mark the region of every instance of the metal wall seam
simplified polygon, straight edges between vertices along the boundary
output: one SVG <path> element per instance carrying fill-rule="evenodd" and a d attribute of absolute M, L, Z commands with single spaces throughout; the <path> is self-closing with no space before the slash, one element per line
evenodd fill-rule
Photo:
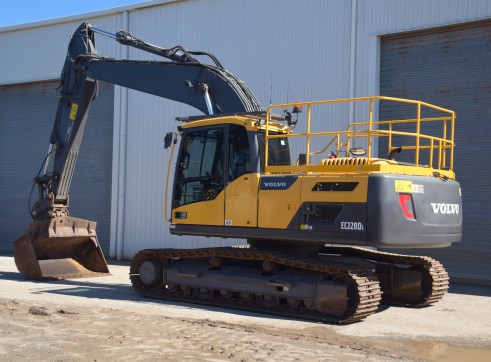
<path fill-rule="evenodd" d="M 110 238 L 109 257 L 116 260 L 117 252 L 117 233 L 118 217 L 117 219 L 118 211 L 118 183 L 119 165 L 120 143 L 120 111 L 121 107 L 120 105 L 121 101 L 120 86 L 114 85 L 113 126 L 113 142 L 112 165 L 111 190 L 111 205 Z"/>
<path fill-rule="evenodd" d="M 370 95 L 376 96 L 380 95 L 380 60 L 381 38 L 378 36 L 371 36 L 368 41 L 368 64 L 366 70 L 367 71 L 368 85 L 367 87 L 369 96 Z M 380 103 L 376 102 L 373 109 L 373 120 L 378 121 L 379 119 L 379 107 Z M 379 143 L 377 142 L 372 143 L 372 148 L 375 155 L 378 155 L 379 149 Z"/>
<path fill-rule="evenodd" d="M 355 80 L 356 72 L 356 46 L 357 24 L 358 19 L 357 16 L 357 0 L 352 0 L 351 3 L 352 8 L 351 15 L 351 26 L 350 49 L 350 75 L 349 73 L 350 80 L 350 84 L 349 97 L 354 98 L 356 93 L 355 92 L 356 78 Z M 354 103 L 349 103 L 349 122 L 351 125 L 354 121 L 355 111 Z"/>
<path fill-rule="evenodd" d="M 126 182 L 126 151 L 127 133 L 128 111 L 128 89 L 125 87 L 118 87 L 118 102 L 115 102 L 115 107 L 119 112 L 115 112 L 114 123 L 114 134 L 113 173 L 113 182 L 112 199 L 113 199 L 111 212 L 114 217 L 111 218 L 111 233 L 110 250 L 114 252 L 110 257 L 114 257 L 118 260 L 122 260 L 124 255 L 124 230 Z M 129 30 L 129 11 L 124 11 L 121 16 L 122 20 L 122 29 Z M 128 59 L 129 51 L 129 46 L 121 46 L 121 58 Z"/>

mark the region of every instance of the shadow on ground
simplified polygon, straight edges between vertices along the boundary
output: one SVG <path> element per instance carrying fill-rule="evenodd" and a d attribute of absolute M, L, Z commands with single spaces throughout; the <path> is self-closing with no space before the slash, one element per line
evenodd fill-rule
<path fill-rule="evenodd" d="M 221 312 L 228 313 L 240 316 L 251 316 L 261 318 L 274 318 L 280 320 L 289 320 L 294 321 L 299 319 L 276 316 L 237 309 L 230 309 L 221 307 L 217 307 L 204 304 L 180 302 L 171 300 L 161 300 L 144 297 L 138 294 L 132 287 L 128 277 L 128 284 L 112 283 L 92 282 L 85 280 L 61 280 L 39 281 L 25 279 L 19 272 L 6 272 L 0 271 L 0 279 L 30 284 L 29 288 L 32 294 L 43 294 L 47 293 L 68 296 L 74 296 L 93 299 L 127 301 L 157 304 L 169 306 L 175 306 L 188 309 L 193 308 L 214 312 Z M 109 261 L 109 265 L 114 264 Z"/>
<path fill-rule="evenodd" d="M 461 284 L 452 284 L 451 282 L 450 286 L 449 293 L 459 294 L 463 294 L 476 296 L 480 296 L 491 297 L 491 287 L 485 286 L 480 286 Z"/>

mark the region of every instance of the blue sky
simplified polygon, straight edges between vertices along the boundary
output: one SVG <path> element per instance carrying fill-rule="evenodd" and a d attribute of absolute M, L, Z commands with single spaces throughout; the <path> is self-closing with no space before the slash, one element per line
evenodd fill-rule
<path fill-rule="evenodd" d="M 15 25 L 67 16 L 106 9 L 142 2 L 145 0 L 52 0 L 7 0 L 2 2 L 0 13 L 0 27 Z"/>

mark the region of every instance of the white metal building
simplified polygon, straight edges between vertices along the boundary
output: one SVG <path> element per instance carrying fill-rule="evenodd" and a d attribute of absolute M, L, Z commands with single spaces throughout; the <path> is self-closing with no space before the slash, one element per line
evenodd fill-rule
<path fill-rule="evenodd" d="M 0 252 L 9 252 L 13 241 L 22 234 L 29 221 L 27 199 L 33 178 L 46 153 L 57 102 L 55 88 L 64 59 L 70 35 L 83 20 L 111 32 L 123 29 L 148 42 L 166 47 L 179 44 L 191 50 L 203 50 L 215 54 L 226 67 L 249 85 L 263 105 L 300 100 L 316 100 L 367 96 L 380 94 L 428 101 L 457 111 L 457 176 L 462 184 L 464 200 L 464 240 L 459 246 L 430 252 L 445 264 L 454 280 L 485 284 L 491 284 L 490 204 L 491 191 L 489 166 L 481 164 L 481 158 L 486 158 L 490 147 L 485 136 L 491 132 L 490 112 L 491 88 L 491 2 L 487 0 L 269 0 L 232 1 L 228 0 L 162 0 L 30 24 L 0 28 L 0 175 L 0 189 L 6 194 L 0 214 Z M 229 245 L 230 241 L 191 237 L 172 237 L 163 216 L 167 154 L 163 149 L 164 134 L 176 128 L 175 117 L 197 113 L 191 108 L 152 96 L 104 83 L 101 92 L 92 109 L 71 193 L 71 215 L 98 221 L 98 236 L 107 256 L 129 260 L 139 249 L 161 247 L 194 247 L 214 245 Z M 156 56 L 123 46 L 107 38 L 97 37 L 99 54 L 117 58 L 156 59 Z M 356 117 L 357 108 L 345 108 L 336 119 L 343 119 L 335 128 L 343 128 Z"/>

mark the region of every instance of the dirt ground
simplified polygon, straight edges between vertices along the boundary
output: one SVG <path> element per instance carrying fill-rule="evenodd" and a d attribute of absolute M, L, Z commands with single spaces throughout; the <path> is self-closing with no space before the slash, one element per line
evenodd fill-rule
<path fill-rule="evenodd" d="M 331 325 L 271 317 L 263 315 L 180 303 L 155 301 L 141 298 L 132 290 L 128 276 L 128 266 L 120 263 L 110 263 L 111 276 L 97 278 L 50 282 L 27 281 L 18 274 L 12 257 L 0 256 L 0 361 L 27 361 L 36 360 L 63 361 L 158 360 L 181 361 L 372 361 L 491 361 L 491 288 L 454 285 L 441 302 L 429 308 L 410 309 L 382 306 L 376 314 L 361 322 L 345 326 Z"/>

